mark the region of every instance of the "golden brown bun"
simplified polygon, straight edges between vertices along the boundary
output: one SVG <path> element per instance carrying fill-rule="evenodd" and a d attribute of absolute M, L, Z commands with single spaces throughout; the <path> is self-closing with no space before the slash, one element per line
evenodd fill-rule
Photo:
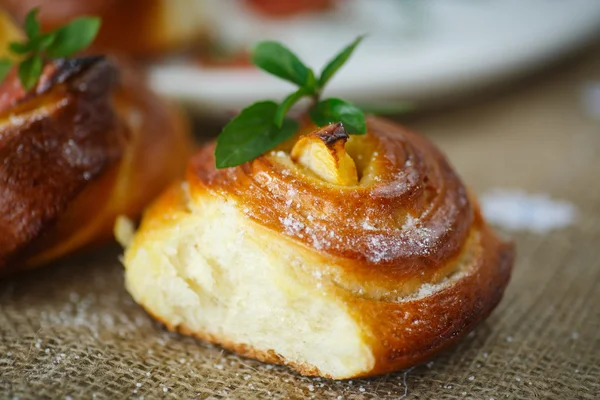
<path fill-rule="evenodd" d="M 147 90 L 134 75 L 134 71 L 125 68 L 120 75 L 114 61 L 101 57 L 88 57 L 76 59 L 55 61 L 46 65 L 43 76 L 36 88 L 28 93 L 23 92 L 14 71 L 0 87 L 0 274 L 45 263 L 81 248 L 105 242 L 111 238 L 115 218 L 121 214 L 136 218 L 147 203 L 183 171 L 185 158 L 192 148 L 185 124 L 177 113 Z"/>
<path fill-rule="evenodd" d="M 287 364 L 303 374 L 340 379 L 381 374 L 421 363 L 463 336 L 490 313 L 500 300 L 513 265 L 513 248 L 496 237 L 483 220 L 478 205 L 442 155 L 430 142 L 384 119 L 370 117 L 367 135 L 347 137 L 338 125 L 312 132 L 312 126 L 276 150 L 238 167 L 219 170 L 215 169 L 214 144 L 201 150 L 189 163 L 185 183 L 174 185 L 150 207 L 125 253 L 126 283 L 135 300 L 169 328 L 210 341 L 247 356 L 269 362 Z M 349 178 L 353 169 L 349 162 L 355 162 L 356 182 Z"/>
<path fill-rule="evenodd" d="M 159 55 L 185 46 L 196 45 L 207 35 L 204 20 L 204 0 L 39 0 L 0 0 L 0 5 L 11 13 L 18 21 L 22 21 L 27 13 L 34 7 L 40 7 L 39 18 L 45 31 L 65 24 L 74 18 L 83 15 L 94 15 L 102 18 L 102 26 L 99 34 L 93 45 L 93 50 L 100 52 L 114 52 L 137 56 L 148 56 Z"/>

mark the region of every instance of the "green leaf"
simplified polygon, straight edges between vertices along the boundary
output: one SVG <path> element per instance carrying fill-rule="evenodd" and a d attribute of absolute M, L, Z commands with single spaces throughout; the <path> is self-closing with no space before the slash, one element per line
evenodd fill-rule
<path fill-rule="evenodd" d="M 40 26 L 37 20 L 37 15 L 40 9 L 36 7 L 29 11 L 25 18 L 24 27 L 26 35 L 30 39 L 35 39 L 39 34 L 40 30 Z"/>
<path fill-rule="evenodd" d="M 359 43 L 364 39 L 364 35 L 355 39 L 351 44 L 346 47 L 330 61 L 324 68 L 321 73 L 319 80 L 319 87 L 322 89 L 331 78 L 346 62 L 352 54 Z"/>
<path fill-rule="evenodd" d="M 309 70 L 309 75 L 306 83 L 304 86 L 305 90 L 306 88 L 307 94 L 311 95 L 316 93 L 318 88 L 317 80 L 312 70 Z"/>
<path fill-rule="evenodd" d="M 314 80 L 314 73 L 293 53 L 289 49 L 278 42 L 270 41 L 263 41 L 254 46 L 252 50 L 252 62 L 257 66 L 263 70 L 290 82 L 294 83 L 299 86 L 308 86 L 312 75 Z"/>
<path fill-rule="evenodd" d="M 19 66 L 19 70 L 18 72 L 21 84 L 26 91 L 28 91 L 33 88 L 36 84 L 40 76 L 42 71 L 43 63 L 42 59 L 38 55 L 34 55 L 21 63 Z"/>
<path fill-rule="evenodd" d="M 300 89 L 286 97 L 283 101 L 278 107 L 274 118 L 274 122 L 277 127 L 281 127 L 284 119 L 285 115 L 294 104 L 303 97 L 310 94 L 309 91 L 304 88 L 300 88 Z"/>
<path fill-rule="evenodd" d="M 101 22 L 100 18 L 94 17 L 82 17 L 74 20 L 68 24 L 58 29 L 54 32 L 56 36 L 47 49 L 48 56 L 52 58 L 68 57 L 88 47 L 94 40 L 99 30 Z"/>
<path fill-rule="evenodd" d="M 217 139 L 215 152 L 216 168 L 224 168 L 236 166 L 255 158 L 291 137 L 298 128 L 298 124 L 294 119 L 285 118 L 281 128 L 277 128 L 273 121 L 277 108 L 277 103 L 270 101 L 262 101 L 254 104 L 244 109 L 226 125 Z"/>
<path fill-rule="evenodd" d="M 0 59 L 0 82 L 4 81 L 4 80 L 10 71 L 12 67 L 12 61 L 8 59 Z"/>
<path fill-rule="evenodd" d="M 10 42 L 9 47 L 10 51 L 16 54 L 25 54 L 31 52 L 32 50 L 31 42 L 19 43 L 21 42 Z"/>
<path fill-rule="evenodd" d="M 319 126 L 323 126 L 332 123 L 341 122 L 349 134 L 366 134 L 366 121 L 363 111 L 352 104 L 336 98 L 329 98 L 318 103 L 314 108 L 310 110 L 310 116 L 313 122 Z"/>
<path fill-rule="evenodd" d="M 44 50 L 51 46 L 54 42 L 56 40 L 57 34 L 56 32 L 52 32 L 41 35 L 35 40 L 36 42 L 36 46 L 39 51 Z"/>
<path fill-rule="evenodd" d="M 9 48 L 13 53 L 18 54 L 26 54 L 32 52 L 38 52 L 43 50 L 49 47 L 54 41 L 56 37 L 56 33 L 52 32 L 51 33 L 43 34 L 36 37 L 36 38 L 24 43 L 18 42 L 12 42 L 9 44 Z"/>

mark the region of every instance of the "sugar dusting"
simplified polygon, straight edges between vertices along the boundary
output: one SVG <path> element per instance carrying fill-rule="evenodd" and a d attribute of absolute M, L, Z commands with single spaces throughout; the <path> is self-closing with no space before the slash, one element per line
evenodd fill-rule
<path fill-rule="evenodd" d="M 594 81 L 587 82 L 582 86 L 581 93 L 581 102 L 586 114 L 595 119 L 600 120 L 600 82 Z"/>
<path fill-rule="evenodd" d="M 421 215 L 408 215 L 400 226 L 396 225 L 395 216 L 390 215 L 384 207 L 380 213 L 348 218 L 332 226 L 330 216 L 349 212 L 343 204 L 332 202 L 313 202 L 311 194 L 306 192 L 301 183 L 294 178 L 284 181 L 277 180 L 265 172 L 260 171 L 254 177 L 257 184 L 264 189 L 265 194 L 278 200 L 284 205 L 285 213 L 277 217 L 286 235 L 305 240 L 317 250 L 338 250 L 355 252 L 373 263 L 390 262 L 402 258 L 427 257 L 435 251 L 453 224 L 453 220 L 460 210 L 452 205 L 447 205 L 443 213 L 434 213 L 424 220 Z M 273 210 L 265 204 L 260 209 L 261 214 L 272 214 Z M 399 180 L 402 187 L 393 188 L 394 194 L 405 190 L 403 180 Z M 253 211 L 244 209 L 244 213 L 251 216 Z M 274 151 L 273 156 L 280 156 Z M 363 201 L 369 201 L 369 198 L 364 198 Z M 413 180 L 419 178 L 410 176 Z M 253 189 L 252 184 L 248 189 Z"/>
<path fill-rule="evenodd" d="M 326 225 L 319 222 L 314 216 L 309 215 L 304 218 L 311 224 L 306 224 L 290 212 L 284 217 L 280 217 L 279 220 L 282 224 L 287 235 L 294 236 L 301 238 L 308 238 L 316 250 L 320 250 L 325 247 L 331 246 L 331 238 L 333 238 L 334 232 L 329 229 Z M 292 203 L 292 197 L 286 203 L 289 207 Z M 293 192 L 292 195 L 297 195 L 297 192 Z"/>
<path fill-rule="evenodd" d="M 373 233 L 369 235 L 367 240 L 368 252 L 366 255 L 370 262 L 376 262 L 389 261 L 399 256 L 404 255 L 410 255 L 415 252 L 421 255 L 429 255 L 435 246 L 437 236 L 438 238 L 443 231 L 445 224 L 439 224 L 440 229 L 436 230 L 424 225 L 414 216 L 408 215 L 402 227 L 398 230 L 384 231 L 381 233 Z"/>
<path fill-rule="evenodd" d="M 101 298 L 94 293 L 89 293 L 82 296 L 76 292 L 71 292 L 61 308 L 41 311 L 39 317 L 39 321 L 42 329 L 50 329 L 58 327 L 77 328 L 83 328 L 89 331 L 94 337 L 98 337 L 99 333 L 106 330 L 117 331 L 122 334 L 126 334 L 136 332 L 142 326 L 150 322 L 144 315 L 128 316 L 122 313 L 116 314 L 94 311 L 100 308 L 110 307 L 119 308 L 122 301 L 133 302 L 127 297 L 122 299 L 117 296 L 104 296 Z"/>
<path fill-rule="evenodd" d="M 426 283 L 422 284 L 416 292 L 407 296 L 401 296 L 396 299 L 397 302 L 410 301 L 418 300 L 427 297 L 431 296 L 440 291 L 454 284 L 458 281 L 464 278 L 470 274 L 471 270 L 472 269 L 466 268 L 458 271 L 436 283 Z M 420 322 L 419 320 L 417 324 Z"/>
<path fill-rule="evenodd" d="M 429 255 L 435 246 L 437 239 L 443 232 L 445 224 L 439 224 L 440 229 L 432 229 L 431 227 L 422 225 L 418 218 L 409 216 L 402 227 L 395 229 L 379 229 L 368 220 L 363 220 L 356 226 L 348 226 L 347 229 L 365 231 L 365 235 L 345 235 L 341 237 L 335 234 L 339 227 L 331 228 L 327 223 L 312 215 L 302 216 L 293 212 L 293 198 L 288 198 L 286 204 L 291 210 L 284 216 L 278 218 L 283 227 L 286 235 L 305 238 L 318 250 L 334 247 L 343 240 L 346 247 L 364 251 L 365 258 L 374 263 L 390 261 L 398 257 L 414 255 Z"/>
<path fill-rule="evenodd" d="M 553 199 L 547 194 L 529 194 L 520 190 L 494 189 L 480 197 L 483 213 L 488 221 L 503 228 L 514 231 L 528 231 L 540 234 L 567 227 L 575 223 L 577 218 L 577 210 L 574 205 L 566 201 Z"/>

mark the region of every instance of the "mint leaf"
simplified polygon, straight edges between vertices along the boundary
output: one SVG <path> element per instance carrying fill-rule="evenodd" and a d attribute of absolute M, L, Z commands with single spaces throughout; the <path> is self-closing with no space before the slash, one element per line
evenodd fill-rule
<path fill-rule="evenodd" d="M 36 7 L 29 11 L 26 16 L 24 24 L 25 33 L 29 39 L 35 39 L 39 34 L 40 30 L 40 26 L 37 20 L 37 15 L 40 9 Z"/>
<path fill-rule="evenodd" d="M 95 38 L 99 30 L 101 22 L 100 18 L 94 17 L 82 17 L 74 20 L 68 24 L 54 31 L 56 36 L 47 49 L 47 55 L 52 58 L 67 57 L 85 48 L 91 44 Z"/>
<path fill-rule="evenodd" d="M 273 41 L 260 42 L 252 50 L 252 62 L 261 69 L 283 79 L 298 85 L 299 89 L 289 95 L 279 104 L 272 101 L 258 102 L 243 110 L 226 125 L 218 137 L 214 154 L 217 168 L 233 167 L 253 159 L 293 136 L 299 125 L 297 121 L 285 117 L 286 113 L 304 96 L 311 96 L 316 103 L 309 111 L 310 118 L 319 126 L 335 122 L 342 122 L 349 134 L 366 134 L 366 120 L 363 112 L 352 104 L 335 98 L 319 101 L 323 87 L 348 59 L 363 37 L 359 37 L 351 44 L 344 49 L 326 65 L 318 81 L 312 70 L 302 63 L 298 57 L 283 45 Z"/>
<path fill-rule="evenodd" d="M 26 54 L 32 51 L 33 49 L 31 45 L 31 42 L 22 43 L 18 42 L 11 42 L 9 45 L 10 52 L 11 51 L 16 54 Z"/>
<path fill-rule="evenodd" d="M 244 109 L 226 125 L 218 137 L 215 152 L 216 168 L 222 168 L 233 167 L 255 158 L 291 137 L 298 128 L 298 123 L 294 120 L 286 118 L 283 122 L 282 127 L 278 128 L 273 121 L 278 107 L 276 103 L 271 101 L 262 101 L 254 104 Z"/>
<path fill-rule="evenodd" d="M 41 56 L 35 55 L 22 62 L 19 66 L 19 72 L 18 70 L 19 77 L 21 84 L 26 91 L 30 90 L 35 86 L 42 71 L 43 63 Z"/>
<path fill-rule="evenodd" d="M 36 38 L 24 43 L 16 42 L 12 42 L 9 44 L 9 48 L 13 53 L 23 55 L 32 52 L 38 52 L 43 50 L 49 47 L 54 41 L 56 37 L 56 33 L 48 33 L 37 36 Z"/>
<path fill-rule="evenodd" d="M 254 46 L 252 50 L 252 62 L 257 66 L 265 71 L 302 87 L 310 85 L 311 77 L 314 81 L 314 73 L 293 53 L 289 49 L 278 42 L 270 41 L 263 41 Z"/>
<path fill-rule="evenodd" d="M 66 25 L 48 33 L 41 33 L 40 25 L 37 20 L 38 8 L 34 8 L 27 13 L 24 23 L 24 28 L 27 38 L 24 42 L 9 42 L 8 47 L 11 52 L 26 59 L 19 64 L 18 74 L 22 87 L 27 91 L 32 89 L 36 84 L 42 72 L 45 58 L 67 57 L 83 49 L 92 43 L 100 28 L 101 20 L 96 17 L 84 17 L 78 18 Z M 11 64 L 10 60 L 0 60 L 0 81 L 6 77 Z"/>
<path fill-rule="evenodd" d="M 10 71 L 12 67 L 12 61 L 8 59 L 0 59 L 0 82 L 2 82 L 6 77 Z"/>
<path fill-rule="evenodd" d="M 310 116 L 313 122 L 319 126 L 323 126 L 332 123 L 341 122 L 349 134 L 366 134 L 366 121 L 363 111 L 350 103 L 336 98 L 329 98 L 318 103 L 314 108 L 310 110 Z"/>
<path fill-rule="evenodd" d="M 329 62 L 324 68 L 321 73 L 319 80 L 319 87 L 322 88 L 326 85 L 331 78 L 346 62 L 352 54 L 359 43 L 363 40 L 364 36 L 359 36 L 349 45 L 345 48 L 331 60 Z"/>
<path fill-rule="evenodd" d="M 36 47 L 39 51 L 44 50 L 51 46 L 54 42 L 56 40 L 57 34 L 56 32 L 51 32 L 42 35 L 35 39 Z"/>
<path fill-rule="evenodd" d="M 286 97 L 283 101 L 278 107 L 274 118 L 274 122 L 277 127 L 281 127 L 284 120 L 285 115 L 294 104 L 303 97 L 310 94 L 309 91 L 304 88 L 300 88 L 300 89 Z"/>

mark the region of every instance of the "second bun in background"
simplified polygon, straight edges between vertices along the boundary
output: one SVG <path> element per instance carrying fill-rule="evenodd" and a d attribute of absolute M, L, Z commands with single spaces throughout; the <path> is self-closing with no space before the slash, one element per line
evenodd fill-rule
<path fill-rule="evenodd" d="M 30 92 L 24 92 L 14 71 L 2 84 L 0 104 L 0 275 L 44 264 L 75 251 L 110 241 L 115 220 L 120 214 L 136 219 L 147 204 L 169 183 L 183 172 L 186 158 L 194 147 L 187 124 L 178 110 L 154 95 L 140 79 L 138 71 L 115 59 L 102 56 L 92 56 L 70 59 L 53 60 L 47 63 L 39 83 Z"/>
<path fill-rule="evenodd" d="M 92 48 L 96 52 L 111 52 L 122 53 L 137 57 L 149 57 L 158 56 L 187 47 L 200 45 L 208 34 L 204 20 L 205 0 L 129 0 L 125 1 L 109 0 L 0 0 L 0 6 L 7 10 L 17 20 L 22 21 L 27 13 L 34 7 L 39 7 L 39 17 L 43 30 L 52 30 L 79 16 L 86 15 L 94 15 L 102 18 L 102 28 Z"/>

